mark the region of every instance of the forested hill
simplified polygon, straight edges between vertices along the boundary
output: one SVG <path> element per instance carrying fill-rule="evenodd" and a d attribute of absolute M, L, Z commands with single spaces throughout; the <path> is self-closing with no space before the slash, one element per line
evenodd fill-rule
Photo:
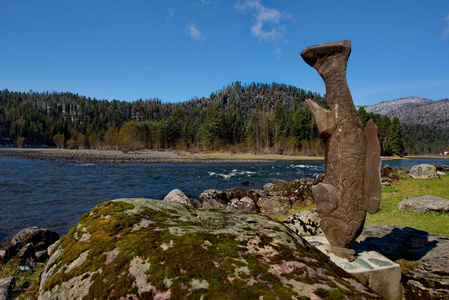
<path fill-rule="evenodd" d="M 392 118 L 397 117 L 403 125 L 404 129 L 404 145 L 407 152 L 411 154 L 428 154 L 433 153 L 438 154 L 449 148 L 449 99 L 443 99 L 438 101 L 434 101 L 429 99 L 416 97 L 407 97 L 389 101 L 385 101 L 369 106 L 365 107 L 367 112 L 371 112 Z"/>
<path fill-rule="evenodd" d="M 71 148 L 96 148 L 129 150 L 146 149 L 219 150 L 288 153 L 319 154 L 323 151 L 310 110 L 305 105 L 305 99 L 310 98 L 321 104 L 325 101 L 319 94 L 292 86 L 274 83 L 270 84 L 253 83 L 243 86 L 238 81 L 211 94 L 209 98 L 193 99 L 189 101 L 177 103 L 163 103 L 158 99 L 149 99 L 130 102 L 114 100 L 110 101 L 93 99 L 68 92 L 23 93 L 4 90 L 0 92 L 0 142 L 4 144 L 33 145 L 54 145 Z M 384 154 L 402 153 L 401 135 L 393 134 L 399 129 L 390 130 L 393 123 L 387 118 L 383 123 L 379 132 Z M 364 118 L 371 117 L 378 123 L 382 120 L 379 116 L 365 114 Z"/>

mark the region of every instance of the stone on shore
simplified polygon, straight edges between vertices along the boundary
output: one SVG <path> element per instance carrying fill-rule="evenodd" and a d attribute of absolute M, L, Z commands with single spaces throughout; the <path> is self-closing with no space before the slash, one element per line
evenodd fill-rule
<path fill-rule="evenodd" d="M 228 199 L 231 200 L 237 198 L 237 199 L 241 199 L 245 197 L 251 198 L 252 200 L 257 201 L 261 196 L 258 191 L 250 189 L 247 189 L 235 187 L 236 188 L 231 188 L 225 191 L 226 194 Z"/>
<path fill-rule="evenodd" d="M 201 203 L 198 199 L 191 198 L 186 195 L 182 191 L 178 189 L 173 189 L 170 193 L 166 195 L 163 201 L 171 201 L 180 203 L 188 205 L 192 207 L 198 208 L 201 207 Z"/>
<path fill-rule="evenodd" d="M 0 254 L 0 262 L 8 262 L 13 264 L 22 265 L 29 261 L 41 262 L 45 260 L 48 256 L 47 250 L 49 246 L 55 243 L 59 238 L 59 234 L 53 231 L 43 228 L 35 227 L 31 227 L 19 231 L 12 239 L 9 248 L 4 250 Z"/>
<path fill-rule="evenodd" d="M 308 178 L 296 179 L 289 182 L 281 180 L 273 180 L 273 183 L 266 184 L 263 188 L 265 192 L 264 198 L 275 198 L 270 202 L 274 203 L 275 199 L 280 197 L 287 198 L 293 203 L 299 206 L 305 206 L 312 205 L 314 202 L 311 187 L 323 181 L 325 175 L 319 175 L 316 179 Z M 280 205 L 278 209 L 284 209 L 287 207 L 284 205 Z"/>
<path fill-rule="evenodd" d="M 227 209 L 232 210 L 238 210 L 249 213 L 256 213 L 258 212 L 258 208 L 254 200 L 248 197 L 244 197 L 240 199 L 236 198 L 232 199 L 230 203 L 228 204 Z"/>
<path fill-rule="evenodd" d="M 409 176 L 415 179 L 424 179 L 435 178 L 439 178 L 438 174 L 437 173 L 437 169 L 434 165 L 426 164 L 419 164 L 421 165 L 416 165 L 412 167 L 409 173 Z"/>
<path fill-rule="evenodd" d="M 204 191 L 204 192 L 200 194 L 199 199 L 202 203 L 201 209 L 226 209 L 227 205 L 228 205 L 229 201 L 225 192 L 219 190 L 213 189 L 209 189 Z"/>
<path fill-rule="evenodd" d="M 387 165 L 386 165 L 381 168 L 381 180 L 382 186 L 390 186 L 392 182 L 393 183 L 396 182 L 399 180 L 399 176 L 397 170 L 393 169 L 391 166 Z"/>
<path fill-rule="evenodd" d="M 293 203 L 288 197 L 278 196 L 270 196 L 266 197 L 261 197 L 257 203 L 259 207 L 261 213 L 270 214 L 274 214 L 277 212 L 287 209 L 291 209 Z"/>
<path fill-rule="evenodd" d="M 374 299 L 379 298 L 351 276 L 337 267 L 325 256 L 276 220 L 266 216 L 226 210 L 199 210 L 179 203 L 141 199 L 119 199 L 99 204 L 83 216 L 78 224 L 56 244 L 41 276 L 38 299 L 95 298 L 99 299 L 140 298 L 165 299 L 254 299 L 269 298 L 288 299 L 306 297 L 314 299 L 342 298 L 349 299 Z"/>
<path fill-rule="evenodd" d="M 35 249 L 31 243 L 28 243 L 27 245 L 21 246 L 17 253 L 11 258 L 10 258 L 8 262 L 14 264 L 19 265 L 23 265 L 29 260 L 34 260 L 35 258 Z"/>
<path fill-rule="evenodd" d="M 14 286 L 16 278 L 14 277 L 10 277 L 6 278 L 0 279 L 0 300 L 7 300 L 11 299 L 11 292 Z"/>
<path fill-rule="evenodd" d="M 286 187 L 287 187 L 288 183 L 287 181 L 278 179 L 274 179 L 272 183 L 268 183 L 263 186 L 263 190 L 267 191 L 270 193 L 272 193 L 277 192 Z"/>
<path fill-rule="evenodd" d="M 323 234 L 323 233 L 320 227 L 320 223 L 321 219 L 317 211 L 315 209 L 309 210 L 296 213 L 287 217 L 282 223 L 288 227 L 301 236 L 318 235 Z"/>
<path fill-rule="evenodd" d="M 22 230 L 15 234 L 11 241 L 12 244 L 16 244 L 18 242 L 24 245 L 30 243 L 31 243 L 36 251 L 45 250 L 52 244 L 56 242 L 59 238 L 59 234 L 53 231 L 43 228 L 35 227 L 31 227 Z"/>
<path fill-rule="evenodd" d="M 408 197 L 402 200 L 397 206 L 397 210 L 408 210 L 416 212 L 426 212 L 430 211 L 441 212 L 449 212 L 449 200 L 439 197 L 431 195 L 423 195 L 425 196 L 413 197 Z"/>
<path fill-rule="evenodd" d="M 448 173 L 449 171 L 449 166 L 441 165 L 435 165 L 435 166 L 437 170 L 437 172 L 439 172 Z"/>

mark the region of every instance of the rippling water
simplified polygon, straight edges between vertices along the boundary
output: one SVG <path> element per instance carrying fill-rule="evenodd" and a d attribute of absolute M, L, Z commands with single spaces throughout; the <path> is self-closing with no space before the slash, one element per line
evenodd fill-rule
<path fill-rule="evenodd" d="M 196 197 L 205 190 L 210 188 L 223 190 L 240 186 L 242 182 L 249 181 L 249 188 L 259 188 L 276 178 L 287 180 L 306 177 L 313 177 L 325 171 L 323 162 L 300 161 L 296 162 L 207 164 L 203 163 L 187 164 L 119 164 L 115 165 L 85 164 L 36 160 L 31 160 L 0 156 L 0 242 L 7 238 L 7 224 L 9 219 L 11 235 L 29 226 L 39 226 L 46 227 L 64 234 L 80 219 L 81 215 L 103 201 L 119 198 L 143 197 L 157 199 L 163 199 L 172 189 L 179 188 L 187 194 Z M 395 160 L 383 162 L 392 166 L 410 167 L 420 163 L 447 164 L 448 160 L 414 160 Z"/>

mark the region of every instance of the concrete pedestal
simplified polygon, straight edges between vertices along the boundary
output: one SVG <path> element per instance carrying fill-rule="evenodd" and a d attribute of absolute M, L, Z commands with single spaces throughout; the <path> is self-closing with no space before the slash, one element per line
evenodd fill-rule
<path fill-rule="evenodd" d="M 331 248 L 325 236 L 308 236 L 303 238 L 307 240 L 310 244 L 318 249 L 326 255 L 337 265 L 352 275 L 365 285 L 369 287 L 378 294 L 385 299 L 398 300 L 403 299 L 403 294 L 401 282 L 401 273 L 400 266 L 377 252 L 357 247 L 357 258 L 351 262 L 343 258 L 338 257 L 331 252 Z"/>

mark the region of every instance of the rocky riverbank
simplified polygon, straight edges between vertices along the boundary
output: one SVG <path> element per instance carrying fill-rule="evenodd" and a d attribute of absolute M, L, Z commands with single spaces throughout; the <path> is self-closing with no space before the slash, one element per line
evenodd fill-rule
<path fill-rule="evenodd" d="M 239 154 L 215 152 L 209 153 L 202 152 L 198 153 L 194 153 L 181 151 L 136 151 L 124 153 L 125 152 L 110 150 L 79 150 L 57 149 L 28 149 L 0 148 L 0 156 L 10 156 L 29 159 L 36 159 L 62 161 L 81 163 L 110 164 L 123 164 L 170 163 L 205 163 L 246 162 L 286 161 L 303 160 L 320 160 L 324 158 L 320 157 L 298 156 L 293 156 L 270 154 Z"/>
<path fill-rule="evenodd" d="M 234 188 L 225 191 L 207 190 L 197 199 L 190 198 L 177 189 L 168 194 L 163 201 L 143 199 L 120 199 L 103 203 L 92 209 L 59 243 L 48 248 L 57 238 L 55 234 L 42 229 L 30 228 L 19 233 L 12 239 L 10 247 L 0 252 L 0 261 L 21 265 L 20 270 L 34 269 L 33 262 L 44 261 L 51 255 L 38 287 L 38 282 L 30 282 L 36 295 L 39 288 L 41 299 L 75 296 L 79 293 L 112 293 L 116 295 L 155 296 L 180 296 L 185 298 L 201 296 L 229 295 L 235 292 L 259 296 L 266 294 L 304 296 L 325 299 L 337 293 L 344 297 L 375 298 L 371 291 L 362 287 L 322 256 L 316 261 L 319 254 L 298 236 L 322 234 L 319 225 L 320 220 L 316 211 L 305 211 L 290 216 L 281 223 L 267 215 L 287 215 L 293 203 L 299 206 L 313 204 L 310 187 L 322 180 L 321 176 L 316 179 L 302 179 L 289 182 L 277 180 L 267 184 L 261 190 Z M 448 268 L 447 263 L 448 237 L 434 235 L 408 227 L 388 226 L 368 226 L 356 243 L 366 244 L 403 266 L 403 285 L 407 299 L 415 299 L 417 295 L 431 298 L 446 297 L 449 289 L 447 280 Z M 398 174 L 409 174 L 410 169 L 385 166 L 382 170 L 383 185 L 388 186 L 399 179 Z M 15 277 L 0 279 L 0 294 L 3 284 L 7 293 L 14 285 Z M 107 288 L 111 278 L 119 278 L 121 283 L 120 290 Z M 106 259 L 97 269 L 91 268 L 98 257 Z M 118 262 L 122 271 L 130 274 L 122 280 L 116 268 Z M 67 255 L 79 247 L 84 247 L 78 257 Z M 143 245 L 154 245 L 151 253 L 138 248 Z M 446 172 L 446 166 L 436 166 L 434 172 Z M 151 262 L 164 261 L 164 271 Z M 334 281 L 340 284 L 344 282 L 345 289 L 335 289 Z M 136 242 L 154 236 L 154 241 Z M 212 271 L 204 274 L 204 266 Z M 113 262 L 115 268 L 106 270 Z M 146 284 L 141 279 L 145 277 L 150 284 Z M 116 235 L 111 239 L 112 228 Z M 144 234 L 139 238 L 140 230 Z"/>

